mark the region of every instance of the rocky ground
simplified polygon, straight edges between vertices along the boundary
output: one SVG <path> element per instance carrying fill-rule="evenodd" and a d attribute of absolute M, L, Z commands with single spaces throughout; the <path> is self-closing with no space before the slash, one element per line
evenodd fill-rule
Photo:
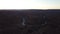
<path fill-rule="evenodd" d="M 28 11 L 24 12 L 21 12 L 17 11 L 13 12 L 15 11 L 9 11 L 9 12 L 5 10 L 6 11 L 2 10 L 4 11 L 0 11 L 0 34 L 60 34 L 60 12 L 55 12 L 57 11 L 53 12 L 55 11 L 51 12 L 53 11 L 49 12 L 48 11 L 42 12 L 44 11 L 40 12 L 39 11 L 37 12 L 33 12 L 35 11 L 31 12 L 26 12 Z M 23 23 L 23 18 L 25 18 L 25 21 Z M 21 24 L 24 23 L 26 25 Z"/>

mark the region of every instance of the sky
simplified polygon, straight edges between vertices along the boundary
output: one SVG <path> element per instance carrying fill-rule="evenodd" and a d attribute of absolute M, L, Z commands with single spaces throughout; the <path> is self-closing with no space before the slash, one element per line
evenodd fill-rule
<path fill-rule="evenodd" d="M 60 9 L 60 0 L 0 0 L 0 9 Z"/>

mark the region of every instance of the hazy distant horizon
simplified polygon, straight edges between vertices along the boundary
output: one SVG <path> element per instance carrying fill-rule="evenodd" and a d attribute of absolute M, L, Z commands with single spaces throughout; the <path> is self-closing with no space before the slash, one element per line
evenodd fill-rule
<path fill-rule="evenodd" d="M 0 0 L 0 9 L 60 9 L 60 0 Z"/>

